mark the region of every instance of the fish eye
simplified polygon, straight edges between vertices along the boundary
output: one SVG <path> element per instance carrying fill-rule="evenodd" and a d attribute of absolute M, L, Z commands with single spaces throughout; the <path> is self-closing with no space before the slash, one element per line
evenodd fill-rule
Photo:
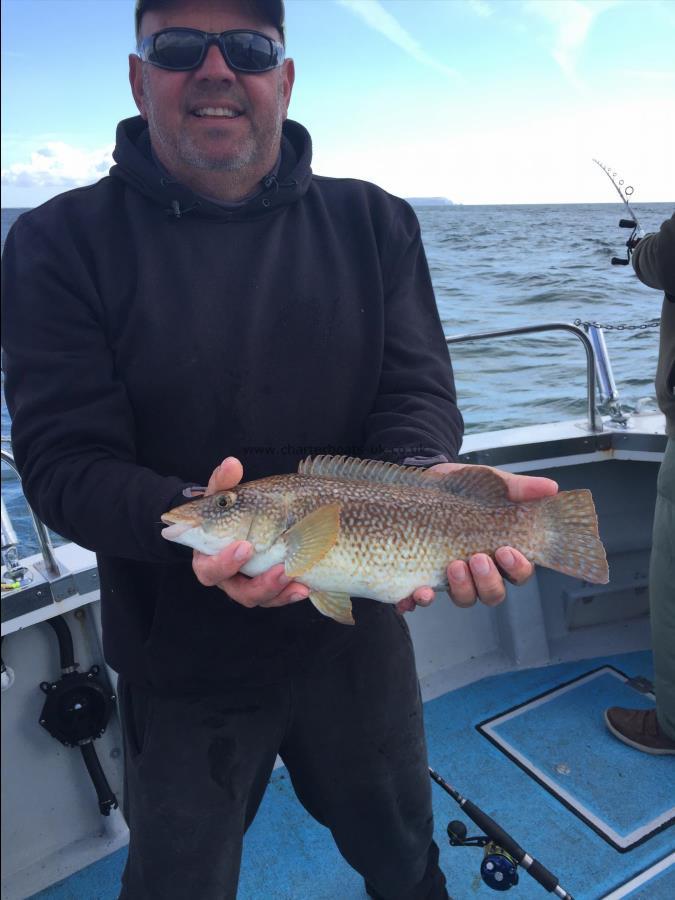
<path fill-rule="evenodd" d="M 225 509 L 229 508 L 234 505 L 235 499 L 235 495 L 228 493 L 218 495 L 215 502 L 218 508 Z"/>

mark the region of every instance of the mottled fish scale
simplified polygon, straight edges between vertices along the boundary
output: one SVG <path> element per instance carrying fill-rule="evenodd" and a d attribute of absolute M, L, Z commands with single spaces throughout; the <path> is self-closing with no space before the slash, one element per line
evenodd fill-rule
<path fill-rule="evenodd" d="M 235 540 L 250 540 L 256 553 L 241 571 L 252 576 L 283 560 L 288 575 L 310 586 L 310 598 L 320 610 L 342 622 L 352 622 L 349 595 L 365 596 L 386 602 L 397 602 L 419 586 L 447 587 L 446 568 L 451 561 L 482 552 L 493 556 L 498 546 L 512 545 L 536 563 L 596 582 L 608 581 L 605 552 L 598 537 L 597 518 L 590 493 L 584 490 L 563 492 L 553 497 L 519 504 L 508 501 L 504 480 L 487 467 L 473 466 L 442 476 L 386 463 L 338 457 L 320 457 L 302 462 L 298 474 L 279 475 L 240 485 L 231 490 L 186 504 L 162 517 L 171 526 L 163 532 L 166 537 L 211 553 Z"/>

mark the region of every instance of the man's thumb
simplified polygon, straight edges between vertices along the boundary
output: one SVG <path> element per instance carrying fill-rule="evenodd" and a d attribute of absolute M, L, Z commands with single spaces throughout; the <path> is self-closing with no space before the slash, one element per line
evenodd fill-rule
<path fill-rule="evenodd" d="M 230 489 L 239 483 L 243 476 L 243 467 L 240 461 L 234 457 L 227 457 L 214 471 L 209 481 L 207 490 L 207 494 Z"/>

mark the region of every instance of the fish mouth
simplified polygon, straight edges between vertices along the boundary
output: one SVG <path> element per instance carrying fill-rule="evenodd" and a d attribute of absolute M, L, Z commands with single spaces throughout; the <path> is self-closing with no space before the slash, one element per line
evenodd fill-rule
<path fill-rule="evenodd" d="M 162 529 L 161 534 L 165 539 L 174 541 L 186 532 L 190 530 L 193 526 L 190 524 L 174 522 L 165 515 L 161 516 L 163 522 L 170 523 L 166 528 Z"/>
<path fill-rule="evenodd" d="M 166 525 L 181 524 L 189 525 L 191 527 L 197 525 L 199 521 L 199 517 L 191 515 L 191 507 L 195 504 L 184 504 L 162 513 L 160 516 L 161 521 Z"/>
<path fill-rule="evenodd" d="M 180 516 L 175 516 L 175 510 L 171 510 L 161 514 L 160 518 L 163 523 L 167 525 L 171 525 L 180 521 Z"/>

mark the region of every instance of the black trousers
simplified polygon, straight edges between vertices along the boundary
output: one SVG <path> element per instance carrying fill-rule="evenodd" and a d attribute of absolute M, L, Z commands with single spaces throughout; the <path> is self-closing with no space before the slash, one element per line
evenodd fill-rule
<path fill-rule="evenodd" d="M 157 696 L 121 680 L 118 691 L 124 727 L 126 760 L 125 812 L 130 829 L 129 857 L 123 876 L 120 900 L 225 900 L 236 897 L 243 838 L 258 809 L 278 752 L 286 765 L 296 794 L 308 813 L 330 830 L 341 854 L 365 880 L 369 895 L 387 900 L 446 900 L 445 879 L 438 866 L 438 849 L 432 838 L 433 824 L 421 701 L 408 627 L 394 608 L 379 603 L 366 628 L 357 627 L 339 653 L 307 671 L 298 670 L 274 685 L 224 688 L 217 696 L 186 698 Z M 299 900 L 312 898 L 311 876 Z"/>

